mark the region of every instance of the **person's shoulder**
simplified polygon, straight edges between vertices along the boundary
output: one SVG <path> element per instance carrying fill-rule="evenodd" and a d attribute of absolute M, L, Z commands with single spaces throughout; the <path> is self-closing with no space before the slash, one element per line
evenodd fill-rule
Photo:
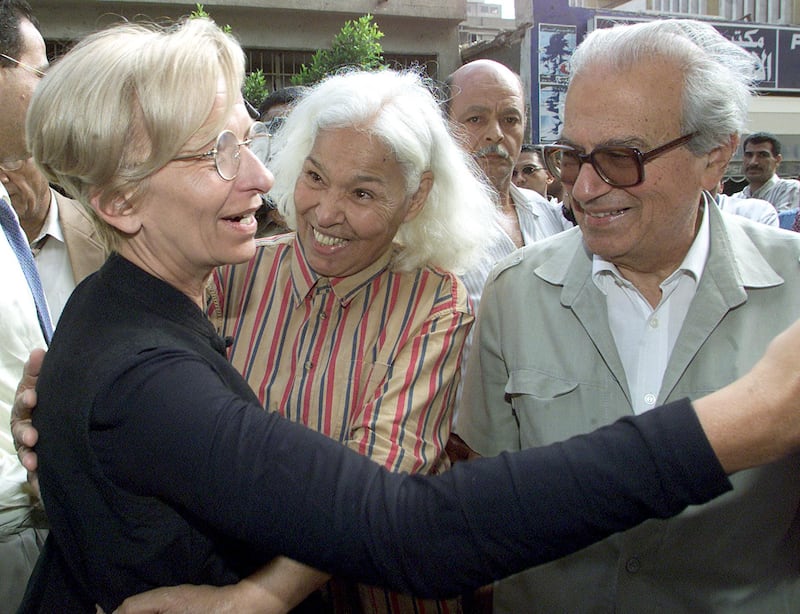
<path fill-rule="evenodd" d="M 553 210 L 553 207 L 547 199 L 536 191 L 524 188 L 520 188 L 512 184 L 509 192 L 513 202 L 519 207 L 525 208 L 539 215 L 548 214 Z"/>
<path fill-rule="evenodd" d="M 419 304 L 428 304 L 431 315 L 456 312 L 463 313 L 471 313 L 469 305 L 468 292 L 460 277 L 449 271 L 433 266 L 425 266 L 419 269 L 405 272 L 393 272 L 394 275 L 399 275 L 409 284 L 413 287 Z"/>
<path fill-rule="evenodd" d="M 759 252 L 765 255 L 774 254 L 790 254 L 800 257 L 800 234 L 789 230 L 755 221 L 741 215 L 721 210 L 721 220 L 726 233 L 733 239 L 731 242 L 735 249 L 737 245 L 737 233 L 743 233 L 755 245 Z"/>
<path fill-rule="evenodd" d="M 81 203 L 58 192 L 53 189 L 53 193 L 58 212 L 58 219 L 62 227 L 66 226 L 88 228 L 94 228 L 94 222 L 91 215 Z"/>
<path fill-rule="evenodd" d="M 490 275 L 490 279 L 496 279 L 503 275 L 529 275 L 535 269 L 547 263 L 555 262 L 565 267 L 571 260 L 576 251 L 583 248 L 582 236 L 579 227 L 574 227 L 516 250 L 499 261 L 495 266 Z"/>

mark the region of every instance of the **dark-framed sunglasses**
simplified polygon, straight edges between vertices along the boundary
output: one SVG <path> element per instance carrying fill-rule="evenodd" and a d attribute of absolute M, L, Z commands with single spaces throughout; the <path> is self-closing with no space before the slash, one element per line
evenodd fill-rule
<path fill-rule="evenodd" d="M 646 152 L 642 152 L 638 148 L 626 146 L 605 146 L 597 147 L 589 153 L 583 153 L 570 145 L 554 144 L 542 145 L 544 160 L 549 172 L 566 184 L 574 184 L 584 163 L 590 163 L 602 180 L 613 187 L 620 188 L 633 187 L 642 183 L 645 178 L 645 165 L 657 157 L 686 144 L 698 134 L 694 132 L 679 137 Z"/>

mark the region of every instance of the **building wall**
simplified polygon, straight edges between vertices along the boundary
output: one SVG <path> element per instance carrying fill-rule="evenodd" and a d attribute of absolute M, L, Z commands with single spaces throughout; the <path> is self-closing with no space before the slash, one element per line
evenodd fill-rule
<path fill-rule="evenodd" d="M 235 35 L 245 48 L 312 52 L 329 46 L 332 38 L 341 28 L 345 21 L 370 13 L 385 36 L 380 41 L 386 55 L 434 56 L 437 75 L 446 75 L 460 65 L 458 45 L 458 25 L 466 17 L 466 0 L 270 0 L 251 0 L 247 2 L 202 2 L 204 8 L 217 23 L 230 25 Z M 119 16 L 129 19 L 145 17 L 155 19 L 165 17 L 173 19 L 193 12 L 196 2 L 152 1 L 148 2 L 88 0 L 29 0 L 40 22 L 45 40 L 78 40 L 87 34 L 119 20 Z"/>

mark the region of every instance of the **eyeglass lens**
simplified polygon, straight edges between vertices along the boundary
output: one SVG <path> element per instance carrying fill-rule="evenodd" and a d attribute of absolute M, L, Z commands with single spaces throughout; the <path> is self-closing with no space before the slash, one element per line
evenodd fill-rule
<path fill-rule="evenodd" d="M 611 185 L 622 187 L 635 185 L 641 181 L 641 167 L 639 157 L 634 149 L 624 147 L 605 147 L 595 149 L 589 156 L 589 160 L 602 179 Z M 564 150 L 556 150 L 551 153 L 550 159 L 558 170 L 558 174 L 563 182 L 570 184 L 574 183 L 577 179 L 582 162 L 580 154 L 576 151 Z"/>
<path fill-rule="evenodd" d="M 251 127 L 248 135 L 249 147 L 255 156 L 266 166 L 270 158 L 271 152 L 272 135 L 267 124 L 260 122 L 255 122 Z"/>
<path fill-rule="evenodd" d="M 18 160 L 9 160 L 0 162 L 0 170 L 9 172 L 13 172 L 19 170 L 22 166 L 25 160 L 20 159 Z"/>
<path fill-rule="evenodd" d="M 236 177 L 239 169 L 240 160 L 239 143 L 235 134 L 228 130 L 224 130 L 219 136 L 215 150 L 215 162 L 218 172 L 223 179 L 230 180 Z"/>

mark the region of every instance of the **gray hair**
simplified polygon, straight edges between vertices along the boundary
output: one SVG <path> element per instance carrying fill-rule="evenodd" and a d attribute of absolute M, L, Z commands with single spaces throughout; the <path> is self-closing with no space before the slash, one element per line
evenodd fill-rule
<path fill-rule="evenodd" d="M 684 134 L 695 132 L 699 135 L 687 146 L 694 154 L 702 154 L 730 141 L 731 135 L 740 135 L 746 127 L 749 100 L 757 74 L 758 64 L 756 59 L 736 44 L 728 40 L 709 24 L 693 20 L 659 20 L 631 25 L 623 25 L 592 31 L 577 48 L 571 60 L 573 78 L 599 64 L 623 70 L 655 56 L 673 62 L 684 70 L 683 107 L 681 111 L 681 126 Z"/>
<path fill-rule="evenodd" d="M 495 194 L 469 155 L 461 149 L 449 133 L 447 123 L 433 95 L 417 72 L 386 70 L 371 72 L 357 70 L 330 76 L 315 86 L 297 103 L 277 137 L 279 152 L 271 166 L 277 180 L 271 192 L 290 227 L 296 227 L 293 193 L 305 160 L 311 151 L 318 133 L 325 129 L 356 128 L 380 139 L 394 154 L 403 171 L 408 195 L 417 191 L 423 172 L 432 171 L 433 185 L 422 210 L 415 218 L 401 225 L 394 241 L 399 247 L 392 263 L 393 270 L 408 271 L 428 265 L 459 273 L 473 267 L 485 254 L 485 248 L 499 227 L 496 220 Z"/>

